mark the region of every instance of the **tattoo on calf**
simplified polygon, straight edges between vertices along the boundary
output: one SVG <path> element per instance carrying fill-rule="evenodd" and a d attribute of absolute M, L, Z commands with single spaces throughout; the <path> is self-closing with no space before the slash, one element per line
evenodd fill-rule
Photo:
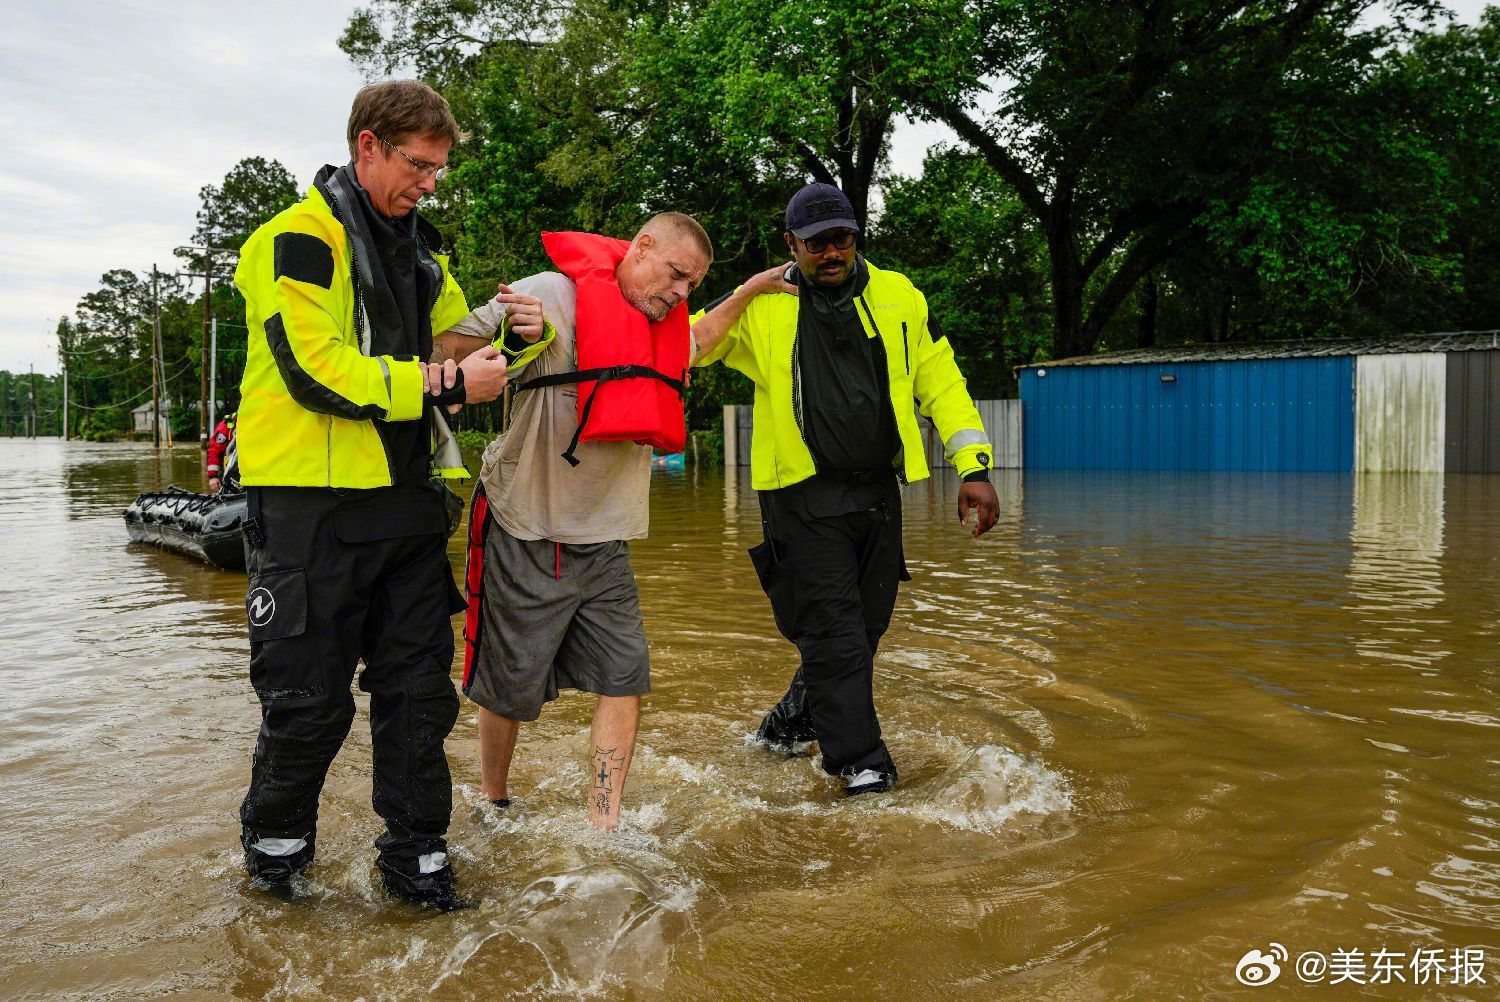
<path fill-rule="evenodd" d="M 611 800 L 621 779 L 624 765 L 624 755 L 617 748 L 604 748 L 596 747 L 591 761 L 591 779 L 596 805 L 600 815 L 611 815 Z"/>

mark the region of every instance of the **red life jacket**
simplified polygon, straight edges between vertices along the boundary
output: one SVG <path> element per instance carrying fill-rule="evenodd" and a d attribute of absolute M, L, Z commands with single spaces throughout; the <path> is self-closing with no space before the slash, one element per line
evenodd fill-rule
<path fill-rule="evenodd" d="M 687 303 L 678 304 L 661 322 L 651 322 L 623 297 L 615 273 L 631 242 L 583 232 L 543 232 L 544 248 L 557 268 L 574 282 L 577 289 L 576 326 L 577 372 L 542 376 L 520 383 L 518 390 L 571 382 L 578 383 L 579 429 L 564 456 L 572 466 L 579 462 L 572 456 L 580 439 L 592 441 L 631 441 L 667 452 L 681 452 L 686 440 L 683 393 L 691 354 Z"/>

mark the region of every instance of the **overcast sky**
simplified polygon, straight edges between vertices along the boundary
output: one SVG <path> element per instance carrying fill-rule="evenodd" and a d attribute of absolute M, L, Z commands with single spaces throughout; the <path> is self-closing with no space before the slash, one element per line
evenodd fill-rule
<path fill-rule="evenodd" d="M 335 43 L 354 4 L 327 0 L 173 3 L 126 0 L 107 2 L 23 0 L 8 6 L 0 47 L 0 237 L 0 370 L 58 372 L 54 326 L 108 269 L 176 268 L 172 248 L 190 239 L 201 186 L 218 182 L 244 156 L 279 159 L 305 188 L 323 162 L 342 162 L 344 129 L 351 97 L 362 81 Z M 931 125 L 901 127 L 893 144 L 894 166 L 903 173 L 917 173 L 924 149 L 946 131 Z M 1449 4 L 1463 21 L 1473 22 L 1484 0 L 1458 0 Z"/>

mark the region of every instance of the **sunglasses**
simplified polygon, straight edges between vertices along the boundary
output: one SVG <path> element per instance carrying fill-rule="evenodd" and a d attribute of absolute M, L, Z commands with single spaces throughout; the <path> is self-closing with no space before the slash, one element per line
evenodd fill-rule
<path fill-rule="evenodd" d="M 857 234 L 851 231 L 845 231 L 833 236 L 818 236 L 800 240 L 808 253 L 816 255 L 823 253 L 831 246 L 839 250 L 847 250 L 854 246 Z"/>

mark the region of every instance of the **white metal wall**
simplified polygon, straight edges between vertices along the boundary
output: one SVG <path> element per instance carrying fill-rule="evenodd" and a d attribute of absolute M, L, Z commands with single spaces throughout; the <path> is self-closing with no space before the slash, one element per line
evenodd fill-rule
<path fill-rule="evenodd" d="M 1356 472 L 1443 472 L 1445 467 L 1446 355 L 1434 352 L 1358 356 L 1355 368 L 1355 435 L 1354 468 Z"/>
<path fill-rule="evenodd" d="M 994 451 L 991 467 L 995 469 L 1022 467 L 1022 403 L 1018 398 L 974 401 Z M 936 469 L 950 467 L 944 458 L 943 443 L 935 428 L 926 419 L 919 416 L 919 424 L 922 429 L 929 467 Z"/>
<path fill-rule="evenodd" d="M 982 400 L 975 402 L 994 450 L 992 469 L 1020 468 L 1022 464 L 1022 408 L 1020 399 Z M 750 466 L 750 432 L 753 408 L 749 405 L 724 405 L 725 465 Z M 942 442 L 935 428 L 919 416 L 929 466 L 934 469 L 947 468 Z"/>

